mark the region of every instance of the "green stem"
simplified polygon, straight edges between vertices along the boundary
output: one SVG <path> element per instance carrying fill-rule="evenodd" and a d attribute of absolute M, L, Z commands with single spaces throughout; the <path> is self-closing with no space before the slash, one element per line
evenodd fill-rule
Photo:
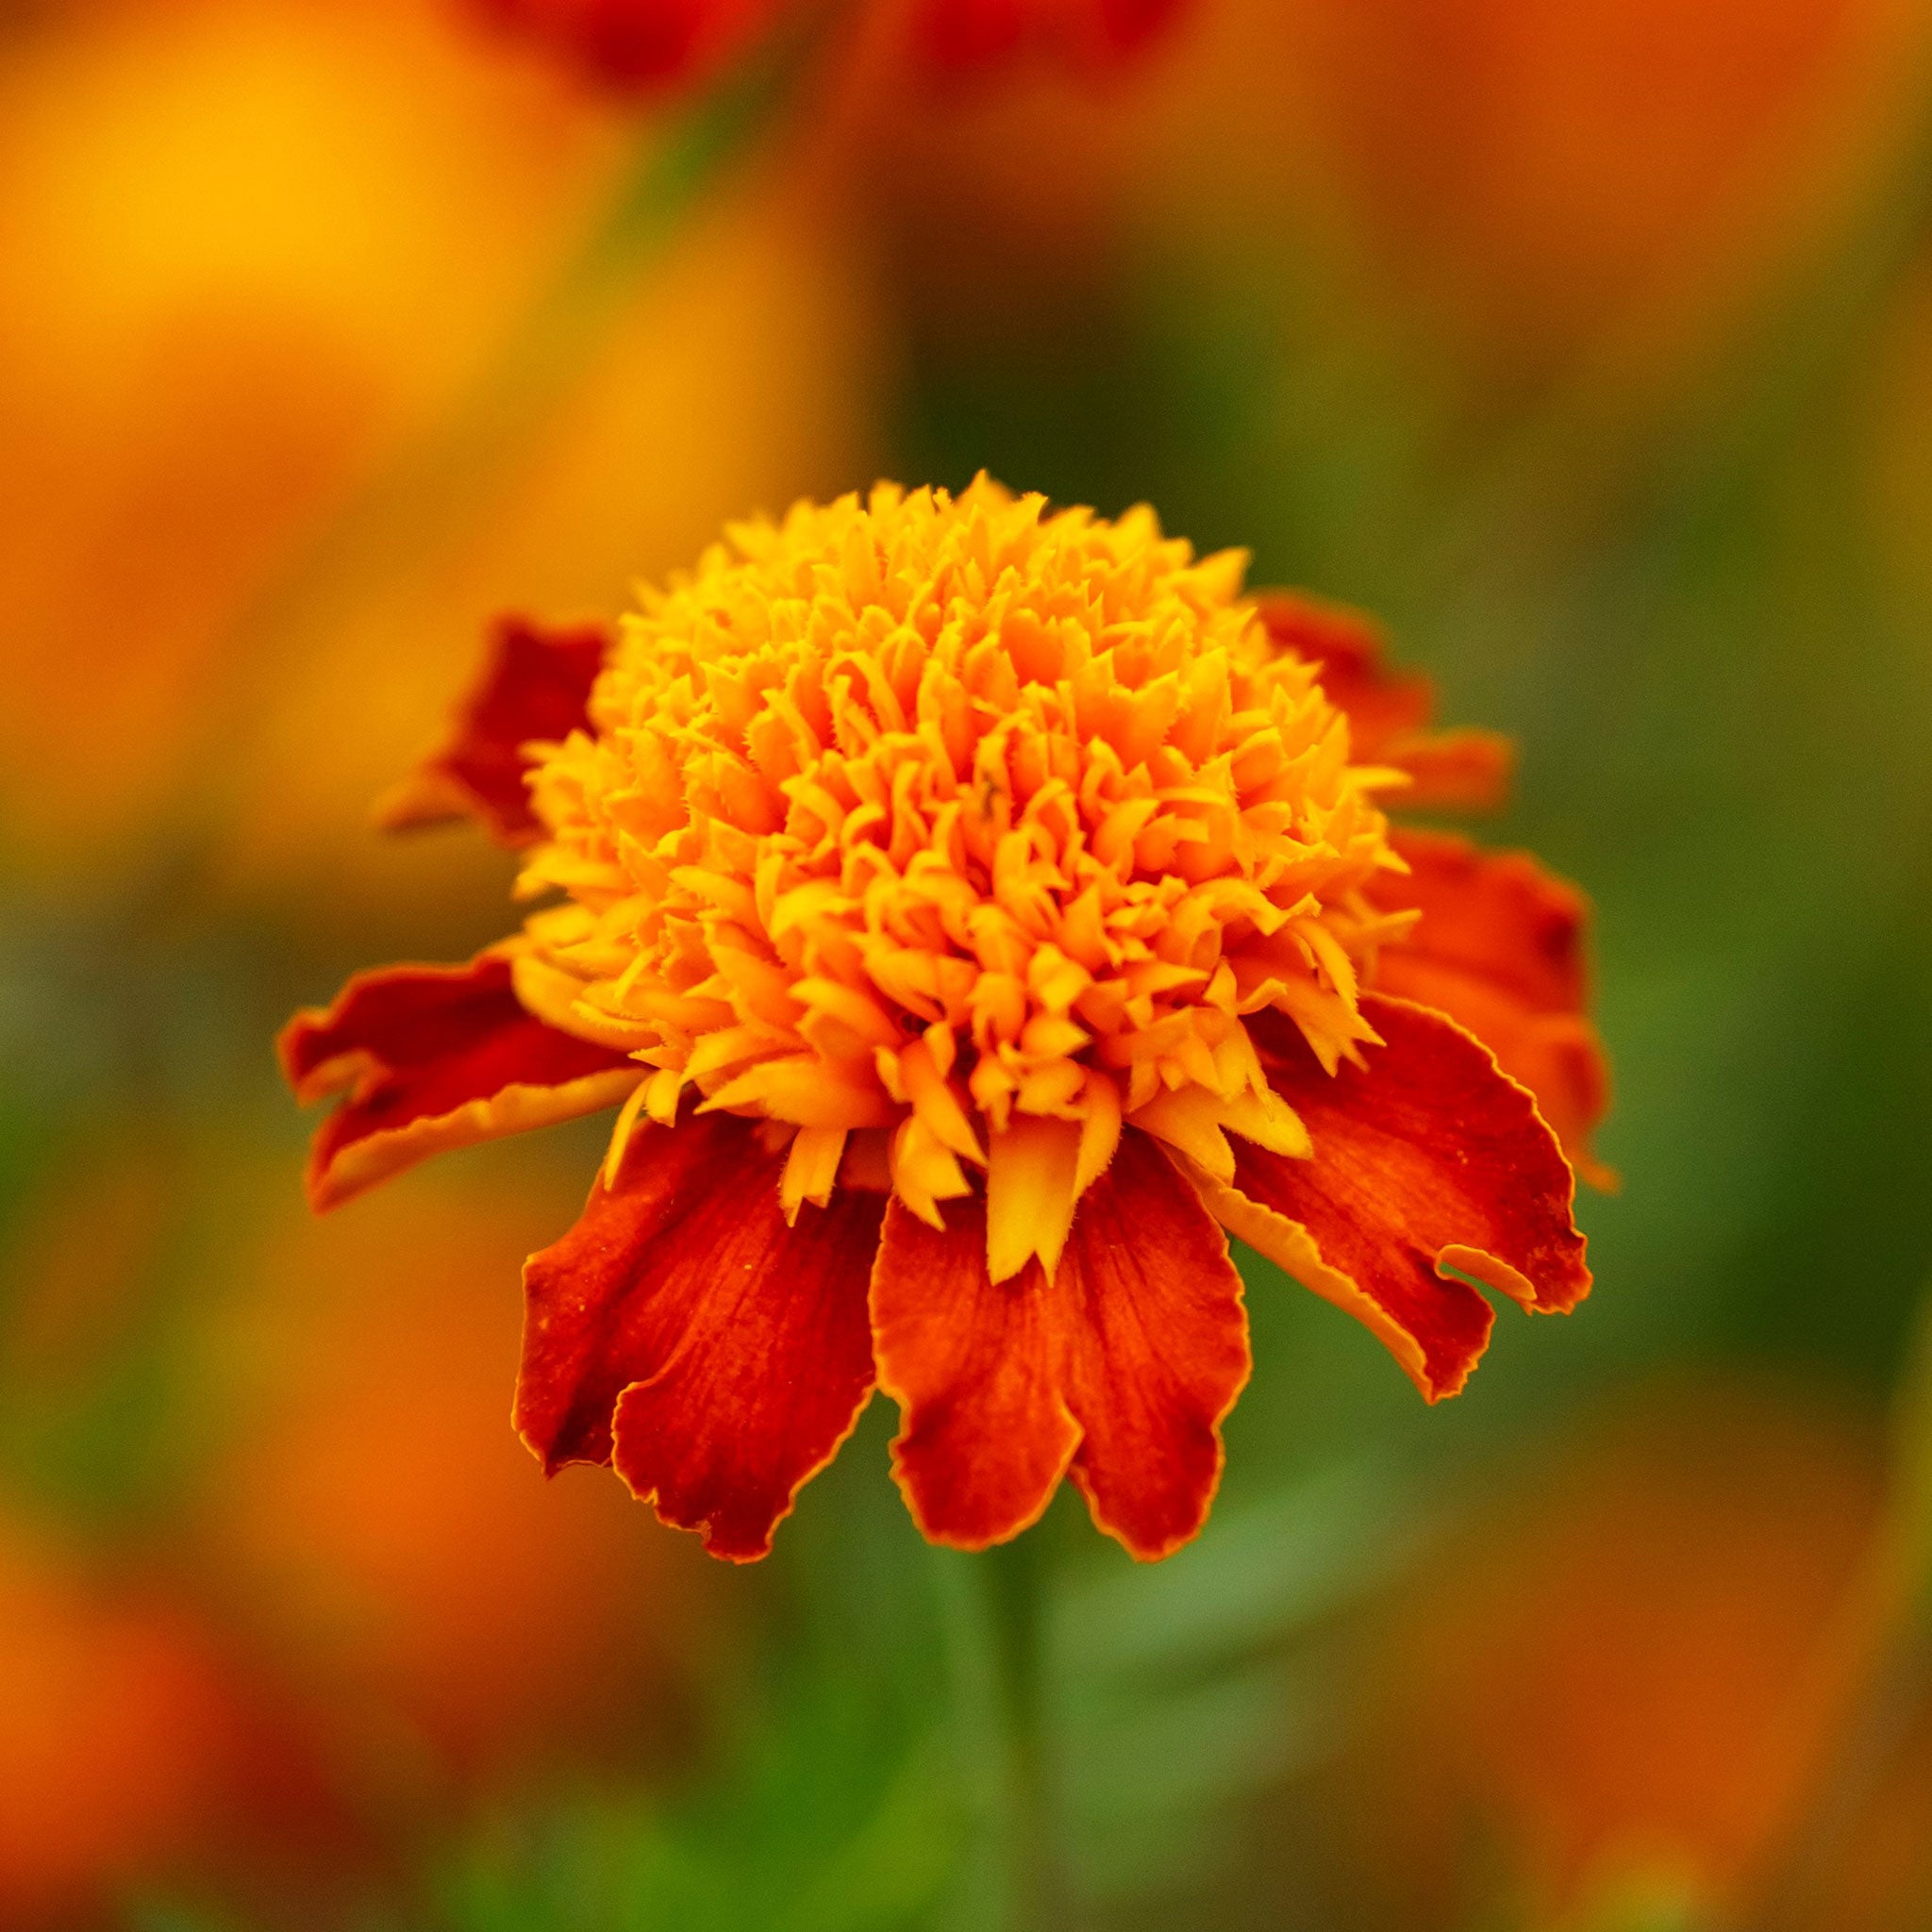
<path fill-rule="evenodd" d="M 971 1557 L 941 1552 L 953 1639 L 954 1667 L 963 1744 L 976 1773 L 991 1853 L 983 1900 L 987 1922 L 1002 1932 L 1062 1932 L 1071 1923 L 1068 1882 L 1060 1841 L 1058 1786 L 1048 1694 L 1048 1597 L 1044 1540 L 1038 1530 Z"/>

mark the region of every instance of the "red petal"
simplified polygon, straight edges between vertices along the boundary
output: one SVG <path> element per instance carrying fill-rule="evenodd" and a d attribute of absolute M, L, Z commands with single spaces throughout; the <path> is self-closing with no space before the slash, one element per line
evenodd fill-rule
<path fill-rule="evenodd" d="M 508 959 L 487 953 L 464 966 L 398 966 L 354 975 L 329 1009 L 299 1012 L 276 1042 L 285 1074 L 304 1103 L 343 1091 L 348 1096 L 317 1130 L 307 1176 L 311 1206 L 324 1210 L 431 1154 L 594 1111 L 622 1100 L 646 1071 L 625 1057 L 575 1038 L 537 1020 L 516 1001 Z"/>
<path fill-rule="evenodd" d="M 1379 991 L 1442 1010 L 1491 1048 L 1504 1071 L 1534 1092 L 1542 1113 L 1586 1177 L 1600 1185 L 1614 1185 L 1614 1176 L 1589 1155 L 1589 1138 L 1608 1105 L 1607 1067 L 1598 1036 L 1584 1015 L 1589 1002 L 1584 955 L 1588 905 L 1580 892 L 1522 854 L 1488 854 L 1452 834 L 1398 833 L 1392 841 L 1412 869 L 1408 875 L 1381 874 L 1369 891 L 1376 906 L 1391 909 L 1418 908 L 1424 914 L 1410 941 L 1382 952 L 1375 979 Z"/>
<path fill-rule="evenodd" d="M 1432 681 L 1421 674 L 1390 670 L 1383 634 L 1371 618 L 1350 608 L 1285 591 L 1262 595 L 1257 607 L 1269 635 L 1277 645 L 1320 665 L 1323 691 L 1350 720 L 1352 755 L 1358 763 L 1392 766 L 1408 774 L 1412 784 L 1393 801 L 1401 806 L 1466 810 L 1492 809 L 1505 802 L 1513 763 L 1513 750 L 1507 737 L 1480 730 L 1426 732 L 1437 700 Z"/>
<path fill-rule="evenodd" d="M 637 1133 L 614 1191 L 597 1184 L 575 1228 L 525 1265 L 526 1321 L 516 1404 L 516 1425 L 550 1472 L 573 1461 L 608 1462 L 667 1524 L 701 1531 L 711 1553 L 739 1561 L 762 1557 L 803 1484 L 830 1459 L 853 1426 L 874 1383 L 865 1289 L 878 1241 L 884 1199 L 869 1191 L 841 1188 L 825 1209 L 807 1205 L 788 1228 L 778 1200 L 786 1151 L 768 1152 L 754 1122 L 721 1113 Z"/>
<path fill-rule="evenodd" d="M 1387 1044 L 1365 1049 L 1366 1064 L 1325 1074 L 1292 1025 L 1271 1014 L 1252 1023 L 1275 1088 L 1300 1114 L 1313 1139 L 1313 1158 L 1297 1161 L 1238 1141 L 1234 1187 L 1201 1180 L 1204 1196 L 1225 1225 L 1374 1328 L 1431 1401 L 1459 1390 L 1487 1343 L 1492 1313 L 1481 1294 L 1443 1270 L 1458 1270 L 1538 1310 L 1568 1311 L 1590 1289 L 1583 1240 L 1571 1218 L 1574 1178 L 1529 1094 L 1500 1073 L 1487 1049 L 1444 1016 L 1401 1000 L 1368 994 L 1362 1009 Z"/>
<path fill-rule="evenodd" d="M 1218 1426 L 1245 1382 L 1250 1365 L 1241 1284 L 1221 1234 L 1191 1187 L 1148 1136 L 1129 1130 L 1108 1172 L 1082 1196 L 1062 1262 L 1049 1286 L 1037 1261 L 997 1287 L 987 1278 L 984 1204 L 977 1198 L 948 1204 L 948 1228 L 937 1232 L 893 1202 L 873 1280 L 874 1343 L 882 1384 L 903 1407 L 905 1423 L 894 1447 L 895 1473 L 920 1527 L 932 1540 L 972 1549 L 1007 1539 L 1037 1520 L 1070 1464 L 1098 1524 L 1143 1560 L 1163 1557 L 1199 1531 L 1218 1482 L 1223 1456 Z"/>
<path fill-rule="evenodd" d="M 1166 1556 L 1198 1533 L 1219 1482 L 1224 1457 L 1219 1426 L 1248 1380 L 1251 1365 L 1241 1279 L 1228 1257 L 1226 1241 L 1192 1188 L 1150 1136 L 1125 1133 L 1110 1169 L 1082 1198 L 1058 1283 L 1080 1299 L 1081 1323 L 1068 1367 L 1068 1399 L 1085 1432 L 1073 1470 L 1097 1524 L 1143 1561 Z"/>
<path fill-rule="evenodd" d="M 606 633 L 595 625 L 547 630 L 522 617 L 505 617 L 494 625 L 482 678 L 457 708 L 453 729 L 445 743 L 377 806 L 377 822 L 384 829 L 402 830 L 474 815 L 503 843 L 516 847 L 535 841 L 544 829 L 530 808 L 525 777 L 530 764 L 524 748 L 532 741 L 557 741 L 588 725 L 586 704 L 608 644 Z"/>
<path fill-rule="evenodd" d="M 1357 759 L 1379 762 L 1382 749 L 1391 741 L 1424 729 L 1431 720 L 1436 703 L 1433 684 L 1424 675 L 1388 668 L 1386 641 L 1379 625 L 1363 612 L 1292 592 L 1266 592 L 1257 599 L 1258 613 L 1274 644 L 1320 666 L 1322 687 L 1329 700 L 1348 714 Z"/>
<path fill-rule="evenodd" d="M 874 1343 L 881 1386 L 900 1404 L 904 1420 L 892 1451 L 895 1477 L 923 1533 L 933 1541 L 974 1550 L 1007 1539 L 1034 1523 L 1047 1506 L 1081 1439 L 1058 1384 L 1066 1312 L 1063 1301 L 1047 1290 L 1037 1257 L 1017 1275 L 996 1285 L 988 1276 L 985 1199 L 977 1194 L 947 1204 L 947 1228 L 935 1230 L 894 1198 L 890 1206 L 872 1283 Z"/>

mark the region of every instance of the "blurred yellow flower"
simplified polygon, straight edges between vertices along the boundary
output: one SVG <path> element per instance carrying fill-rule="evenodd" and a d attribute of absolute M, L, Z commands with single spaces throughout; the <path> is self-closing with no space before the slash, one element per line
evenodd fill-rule
<path fill-rule="evenodd" d="M 279 589 L 357 491 L 467 390 L 593 217 L 639 135 L 543 72 L 483 60 L 431 0 L 291 7 L 258 0 L 58 13 L 0 55 L 0 808 L 15 859 L 66 869 L 124 862 L 195 790 L 225 784 L 232 874 L 259 885 L 295 873 L 311 905 L 319 878 L 355 901 L 465 892 L 479 874 L 398 854 L 393 874 L 336 857 L 356 842 L 369 791 L 420 743 L 508 580 L 563 608 L 622 596 L 632 570 L 680 555 L 729 508 L 837 484 L 872 460 L 867 401 L 877 358 L 839 227 L 811 177 L 780 167 L 745 181 L 696 222 L 686 251 L 626 309 L 613 340 L 458 539 L 351 592 L 298 650 L 263 623 Z M 336 717 L 325 760 L 309 721 Z"/>

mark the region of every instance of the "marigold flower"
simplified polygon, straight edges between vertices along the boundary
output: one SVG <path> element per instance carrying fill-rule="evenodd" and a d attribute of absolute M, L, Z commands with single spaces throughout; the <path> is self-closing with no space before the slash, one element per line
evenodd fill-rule
<path fill-rule="evenodd" d="M 1199 1529 L 1221 1473 L 1220 1425 L 1250 1372 L 1232 1231 L 1369 1324 L 1431 1401 L 1459 1389 L 1487 1342 L 1492 1310 L 1468 1276 L 1533 1308 L 1569 1309 L 1590 1285 L 1558 1127 L 1578 1150 L 1603 1102 L 1598 1054 L 1581 1012 L 1580 901 L 1527 860 L 1389 828 L 1381 793 L 1465 798 L 1501 786 L 1506 748 L 1485 736 L 1427 737 L 1425 685 L 1385 677 L 1362 620 L 1294 598 L 1245 600 L 1240 553 L 1197 558 L 1143 507 L 1113 523 L 980 479 L 959 496 L 890 486 L 742 526 L 625 623 L 594 678 L 580 641 L 505 625 L 487 681 L 391 822 L 433 816 L 460 793 L 526 854 L 520 891 L 559 897 L 467 966 L 387 968 L 291 1024 L 281 1048 L 298 1094 L 347 1093 L 316 1140 L 309 1188 L 324 1208 L 435 1149 L 624 1102 L 602 1171 L 577 1227 L 531 1261 L 517 1425 L 548 1467 L 597 1460 L 724 1557 L 758 1557 L 805 1480 L 832 1457 L 876 1382 L 903 1409 L 894 1471 L 925 1534 L 977 1548 L 1027 1527 L 1070 1473 L 1103 1527 L 1142 1558 L 1167 1555 Z M 534 700 L 574 678 L 586 708 L 567 733 Z M 519 716 L 554 734 L 504 758 Z"/>

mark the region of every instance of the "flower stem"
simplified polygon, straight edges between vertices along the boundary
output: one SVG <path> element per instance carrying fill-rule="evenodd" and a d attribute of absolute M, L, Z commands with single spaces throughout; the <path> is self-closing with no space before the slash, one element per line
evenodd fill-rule
<path fill-rule="evenodd" d="M 954 1671 L 963 1742 L 976 1774 L 991 1853 L 981 1894 L 986 1924 L 1005 1932 L 1062 1932 L 1072 1922 L 1059 1830 L 1059 1811 L 1048 1695 L 1047 1562 L 1043 1538 L 1038 1530 L 970 1557 L 941 1552 L 953 1640 Z"/>

